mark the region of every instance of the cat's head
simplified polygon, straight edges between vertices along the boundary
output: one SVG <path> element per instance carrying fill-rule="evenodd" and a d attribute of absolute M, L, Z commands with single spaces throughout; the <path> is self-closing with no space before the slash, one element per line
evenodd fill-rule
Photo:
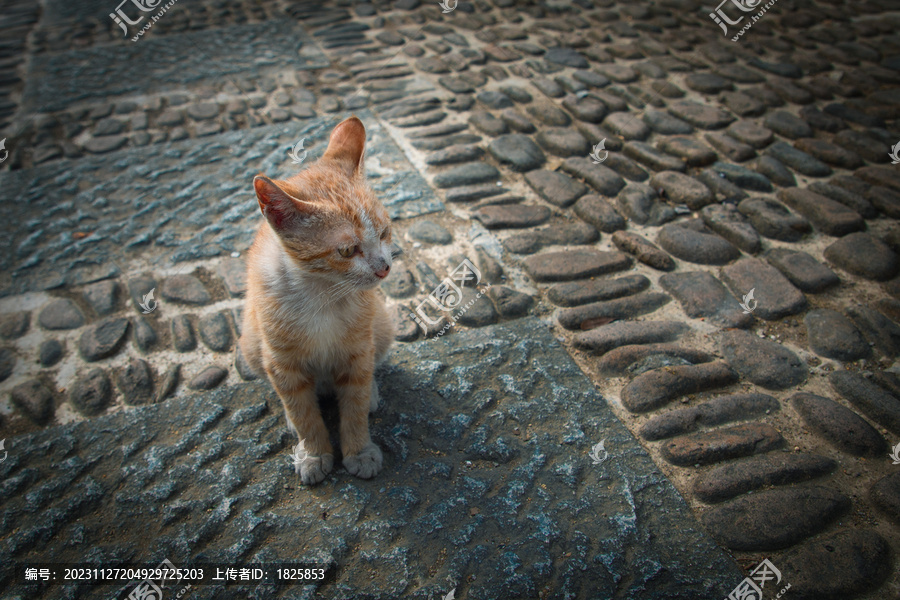
<path fill-rule="evenodd" d="M 366 133 L 362 123 L 356 116 L 339 123 L 333 130 L 325 153 L 314 165 L 286 180 L 274 181 L 262 175 L 255 177 L 254 185 L 260 208 L 270 227 L 277 235 L 289 258 L 304 271 L 335 283 L 346 283 L 358 288 L 374 287 L 386 277 L 392 264 L 391 247 L 391 224 L 387 212 L 366 182 L 363 167 Z"/>

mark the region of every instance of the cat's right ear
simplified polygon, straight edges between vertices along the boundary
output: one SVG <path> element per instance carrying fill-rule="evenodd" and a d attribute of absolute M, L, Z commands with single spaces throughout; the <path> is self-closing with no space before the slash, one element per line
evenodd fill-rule
<path fill-rule="evenodd" d="M 286 192 L 274 181 L 263 175 L 257 175 L 253 182 L 261 212 L 276 231 L 284 231 L 304 217 L 308 215 L 309 204 L 292 197 Z"/>

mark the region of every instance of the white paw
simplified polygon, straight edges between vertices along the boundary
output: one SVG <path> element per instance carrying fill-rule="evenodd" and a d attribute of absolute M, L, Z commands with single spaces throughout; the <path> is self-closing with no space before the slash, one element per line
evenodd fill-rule
<path fill-rule="evenodd" d="M 294 449 L 292 455 L 293 463 L 296 473 L 300 475 L 302 483 L 308 485 L 314 485 L 320 482 L 332 471 L 334 459 L 332 454 L 313 455 L 308 453 L 304 447 L 303 442 L 300 442 Z"/>
<path fill-rule="evenodd" d="M 373 442 L 369 442 L 358 454 L 351 456 L 345 456 L 343 460 L 344 467 L 353 475 L 365 479 L 369 479 L 378 473 L 382 467 L 383 458 L 381 450 Z"/>
<path fill-rule="evenodd" d="M 373 380 L 372 382 L 370 400 L 370 413 L 375 411 L 379 408 L 380 404 L 380 395 L 378 390 L 377 383 Z"/>

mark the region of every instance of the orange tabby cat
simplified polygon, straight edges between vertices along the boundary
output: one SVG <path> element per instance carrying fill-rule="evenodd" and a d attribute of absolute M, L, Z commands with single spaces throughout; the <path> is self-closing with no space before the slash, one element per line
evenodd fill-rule
<path fill-rule="evenodd" d="M 368 413 L 377 407 L 379 395 L 373 376 L 376 362 L 384 356 L 395 334 L 378 287 L 391 268 L 391 225 L 387 212 L 366 182 L 363 167 L 366 129 L 358 118 L 352 117 L 335 126 L 323 157 L 307 169 L 281 182 L 259 175 L 253 182 L 264 221 L 260 226 L 247 260 L 247 294 L 240 347 L 250 367 L 267 375 L 282 401 L 289 424 L 301 441 L 295 449 L 295 467 L 305 485 L 321 482 L 333 468 L 333 449 L 318 405 L 317 392 L 335 391 L 340 415 L 340 440 L 344 467 L 355 476 L 371 479 L 382 467 L 382 452 L 369 438 Z"/>

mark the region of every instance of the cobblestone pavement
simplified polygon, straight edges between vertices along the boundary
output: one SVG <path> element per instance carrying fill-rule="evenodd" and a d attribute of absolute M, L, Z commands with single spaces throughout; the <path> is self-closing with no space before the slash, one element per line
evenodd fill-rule
<path fill-rule="evenodd" d="M 241 560 L 312 558 L 339 566 L 337 580 L 318 589 L 191 590 L 191 597 L 725 598 L 766 557 L 782 579 L 764 588 L 767 598 L 883 599 L 900 597 L 900 10 L 888 1 L 738 3 L 178 1 L 138 37 L 152 12 L 126 34 L 111 18 L 115 2 L 4 2 L 0 26 L 0 135 L 9 154 L 0 165 L 0 437 L 9 456 L 0 463 L 0 554 L 8 584 L 12 560 Z M 253 380 L 237 351 L 247 249 L 259 218 L 249 181 L 259 171 L 278 178 L 298 170 L 288 152 L 302 139 L 309 162 L 322 152 L 331 126 L 357 113 L 369 129 L 366 170 L 394 220 L 402 255 L 383 287 L 399 323 L 397 349 L 380 377 L 386 403 L 372 423 L 386 469 L 374 481 L 359 481 L 340 470 L 318 488 L 300 487 L 286 458 L 292 442 L 269 384 Z M 410 315 L 464 257 L 476 265 L 490 288 L 486 295 L 464 287 L 461 299 L 471 305 L 445 337 L 446 315 L 425 336 Z M 11 592 L 10 597 L 109 597 L 112 588 L 54 588 Z"/>

